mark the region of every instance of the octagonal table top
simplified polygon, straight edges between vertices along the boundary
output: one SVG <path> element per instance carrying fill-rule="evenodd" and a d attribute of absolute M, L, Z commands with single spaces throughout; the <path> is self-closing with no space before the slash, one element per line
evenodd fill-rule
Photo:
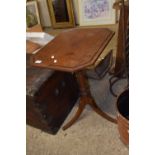
<path fill-rule="evenodd" d="M 41 49 L 34 55 L 32 55 L 31 60 L 31 65 L 38 67 L 41 67 L 53 69 L 62 71 L 73 72 L 84 69 L 84 68 L 94 64 L 97 59 L 103 51 L 106 46 L 109 42 L 114 34 L 115 33 L 110 30 L 105 28 L 81 28 L 77 29 L 72 29 L 64 31 L 57 36 L 50 42 Z"/>

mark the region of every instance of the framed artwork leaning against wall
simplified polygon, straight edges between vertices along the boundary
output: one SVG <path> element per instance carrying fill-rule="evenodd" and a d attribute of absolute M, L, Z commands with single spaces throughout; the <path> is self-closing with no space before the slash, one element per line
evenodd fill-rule
<path fill-rule="evenodd" d="M 37 1 L 28 1 L 26 4 L 26 22 L 27 28 L 30 28 L 37 25 L 41 25 L 39 11 Z"/>
<path fill-rule="evenodd" d="M 62 28 L 73 27 L 75 26 L 73 10 L 73 5 L 72 0 L 47 0 L 49 12 L 51 20 L 52 27 L 55 28 Z"/>
<path fill-rule="evenodd" d="M 96 25 L 115 24 L 115 9 L 113 9 L 113 3 L 116 1 L 114 0 L 78 0 L 79 14 L 79 25 L 81 26 Z"/>

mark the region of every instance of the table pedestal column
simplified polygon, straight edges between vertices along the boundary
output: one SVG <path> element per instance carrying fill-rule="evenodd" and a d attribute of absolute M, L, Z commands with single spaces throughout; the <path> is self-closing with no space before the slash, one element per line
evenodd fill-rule
<path fill-rule="evenodd" d="M 116 123 L 116 119 L 115 119 L 111 117 L 105 113 L 98 107 L 93 98 L 91 94 L 89 86 L 87 77 L 86 76 L 84 71 L 80 71 L 82 72 L 78 72 L 77 71 L 76 76 L 79 86 L 80 93 L 80 97 L 79 106 L 77 111 L 73 118 L 65 125 L 64 124 L 63 130 L 67 129 L 68 128 L 74 123 L 76 122 L 76 121 L 80 116 L 84 109 L 87 104 L 91 106 L 93 110 L 101 116 L 114 123 Z"/>

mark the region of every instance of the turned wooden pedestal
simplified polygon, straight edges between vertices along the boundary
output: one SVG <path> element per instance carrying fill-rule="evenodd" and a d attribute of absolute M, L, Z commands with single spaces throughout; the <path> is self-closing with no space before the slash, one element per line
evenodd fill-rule
<path fill-rule="evenodd" d="M 82 72 L 77 72 L 76 75 L 77 80 L 79 85 L 80 93 L 80 97 L 79 106 L 77 111 L 73 118 L 65 125 L 64 124 L 63 130 L 67 129 L 68 128 L 74 123 L 75 123 L 77 119 L 78 119 L 85 108 L 85 107 L 87 104 L 97 113 L 101 116 L 107 119 L 112 122 L 116 123 L 116 120 L 112 118 L 101 110 L 97 105 L 92 96 L 91 95 L 91 94 L 87 78 L 84 71 L 80 71 Z"/>

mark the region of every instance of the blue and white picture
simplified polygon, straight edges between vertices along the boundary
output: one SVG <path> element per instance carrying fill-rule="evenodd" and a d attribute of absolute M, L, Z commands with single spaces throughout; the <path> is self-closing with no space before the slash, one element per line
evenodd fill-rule
<path fill-rule="evenodd" d="M 109 14 L 109 9 L 110 11 L 108 0 L 85 0 L 84 3 L 84 12 L 85 18 L 92 19 L 94 19 L 102 17 L 107 17 Z"/>
<path fill-rule="evenodd" d="M 114 2 L 114 0 L 81 0 L 80 5 L 81 9 L 82 23 L 87 22 L 91 22 L 90 24 L 94 25 L 98 25 L 103 23 L 104 24 L 110 24 L 115 23 L 115 11 L 112 7 L 112 6 Z M 86 25 L 89 25 L 89 23 L 86 23 Z M 96 23 L 96 24 L 94 23 L 95 21 Z"/>

